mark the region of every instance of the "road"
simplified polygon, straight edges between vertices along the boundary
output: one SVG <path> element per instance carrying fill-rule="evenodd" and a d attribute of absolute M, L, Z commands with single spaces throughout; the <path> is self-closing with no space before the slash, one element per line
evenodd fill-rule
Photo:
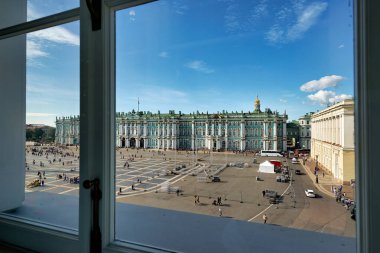
<path fill-rule="evenodd" d="M 355 237 L 355 222 L 350 217 L 349 213 L 340 203 L 336 203 L 335 199 L 318 191 L 310 177 L 306 173 L 301 165 L 292 163 L 290 172 L 293 173 L 294 180 L 288 194 L 284 195 L 283 203 L 278 204 L 278 209 L 274 208 L 268 212 L 269 219 L 269 223 L 289 227 L 296 228 L 325 233 L 330 233 L 345 236 Z M 304 194 L 305 189 L 313 189 L 317 194 L 317 198 L 309 198 Z M 294 174 L 294 169 L 299 169 L 304 174 L 298 175 Z M 294 204 L 294 198 L 296 202 Z"/>

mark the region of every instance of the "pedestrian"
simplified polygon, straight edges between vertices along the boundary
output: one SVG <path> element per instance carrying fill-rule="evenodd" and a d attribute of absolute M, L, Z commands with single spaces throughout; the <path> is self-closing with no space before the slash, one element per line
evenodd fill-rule
<path fill-rule="evenodd" d="M 197 204 L 197 195 L 194 195 L 194 206 L 198 205 Z"/>
<path fill-rule="evenodd" d="M 198 194 L 196 200 L 197 204 L 200 204 L 199 196 Z"/>
<path fill-rule="evenodd" d="M 222 208 L 220 206 L 218 210 L 219 212 L 219 216 L 222 216 Z"/>
<path fill-rule="evenodd" d="M 267 223 L 267 219 L 268 219 L 266 214 L 263 215 L 263 221 L 265 225 Z"/>
<path fill-rule="evenodd" d="M 325 173 L 323 171 L 322 174 L 323 178 L 325 175 Z"/>
<path fill-rule="evenodd" d="M 316 175 L 316 180 L 315 178 L 317 185 L 319 180 L 318 179 L 318 175 Z"/>
<path fill-rule="evenodd" d="M 265 190 L 262 191 L 262 196 L 265 197 Z"/>

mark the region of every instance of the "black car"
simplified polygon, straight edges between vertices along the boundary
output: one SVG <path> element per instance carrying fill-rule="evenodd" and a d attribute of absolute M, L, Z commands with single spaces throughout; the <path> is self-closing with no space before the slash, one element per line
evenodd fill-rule
<path fill-rule="evenodd" d="M 356 205 L 355 204 L 350 208 L 350 211 L 351 215 L 350 214 L 351 219 L 356 220 Z"/>
<path fill-rule="evenodd" d="M 221 182 L 220 177 L 218 176 L 213 176 L 212 178 L 212 182 Z"/>
<path fill-rule="evenodd" d="M 301 171 L 298 169 L 296 169 L 295 172 L 296 173 L 294 174 L 301 175 Z"/>

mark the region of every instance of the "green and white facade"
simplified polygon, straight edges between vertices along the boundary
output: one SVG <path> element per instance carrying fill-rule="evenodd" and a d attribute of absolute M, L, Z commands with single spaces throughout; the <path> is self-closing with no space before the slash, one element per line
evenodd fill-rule
<path fill-rule="evenodd" d="M 117 113 L 116 118 L 116 143 L 117 147 L 138 148 L 167 149 L 184 150 L 216 150 L 245 151 L 272 150 L 285 151 L 287 148 L 286 125 L 287 117 L 286 113 L 282 114 L 266 109 L 263 113 L 260 109 L 260 100 L 256 98 L 254 111 L 245 113 L 231 112 L 224 112 L 211 114 L 198 112 L 191 114 L 175 113 L 173 110 L 166 114 L 146 112 L 141 112 Z M 67 117 L 57 119 L 56 144 L 79 144 L 79 117 Z"/>
<path fill-rule="evenodd" d="M 79 144 L 80 137 L 79 124 L 80 123 L 79 116 L 72 116 L 68 117 L 65 117 L 57 118 L 56 121 L 55 144 L 64 144 L 75 145 Z"/>

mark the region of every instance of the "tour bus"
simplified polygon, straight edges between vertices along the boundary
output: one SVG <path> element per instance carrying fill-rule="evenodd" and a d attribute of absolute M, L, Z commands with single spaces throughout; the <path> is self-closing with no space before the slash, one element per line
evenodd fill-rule
<path fill-rule="evenodd" d="M 270 150 L 261 150 L 260 152 L 260 156 L 264 156 L 277 157 L 281 157 L 283 156 L 280 151 Z"/>

